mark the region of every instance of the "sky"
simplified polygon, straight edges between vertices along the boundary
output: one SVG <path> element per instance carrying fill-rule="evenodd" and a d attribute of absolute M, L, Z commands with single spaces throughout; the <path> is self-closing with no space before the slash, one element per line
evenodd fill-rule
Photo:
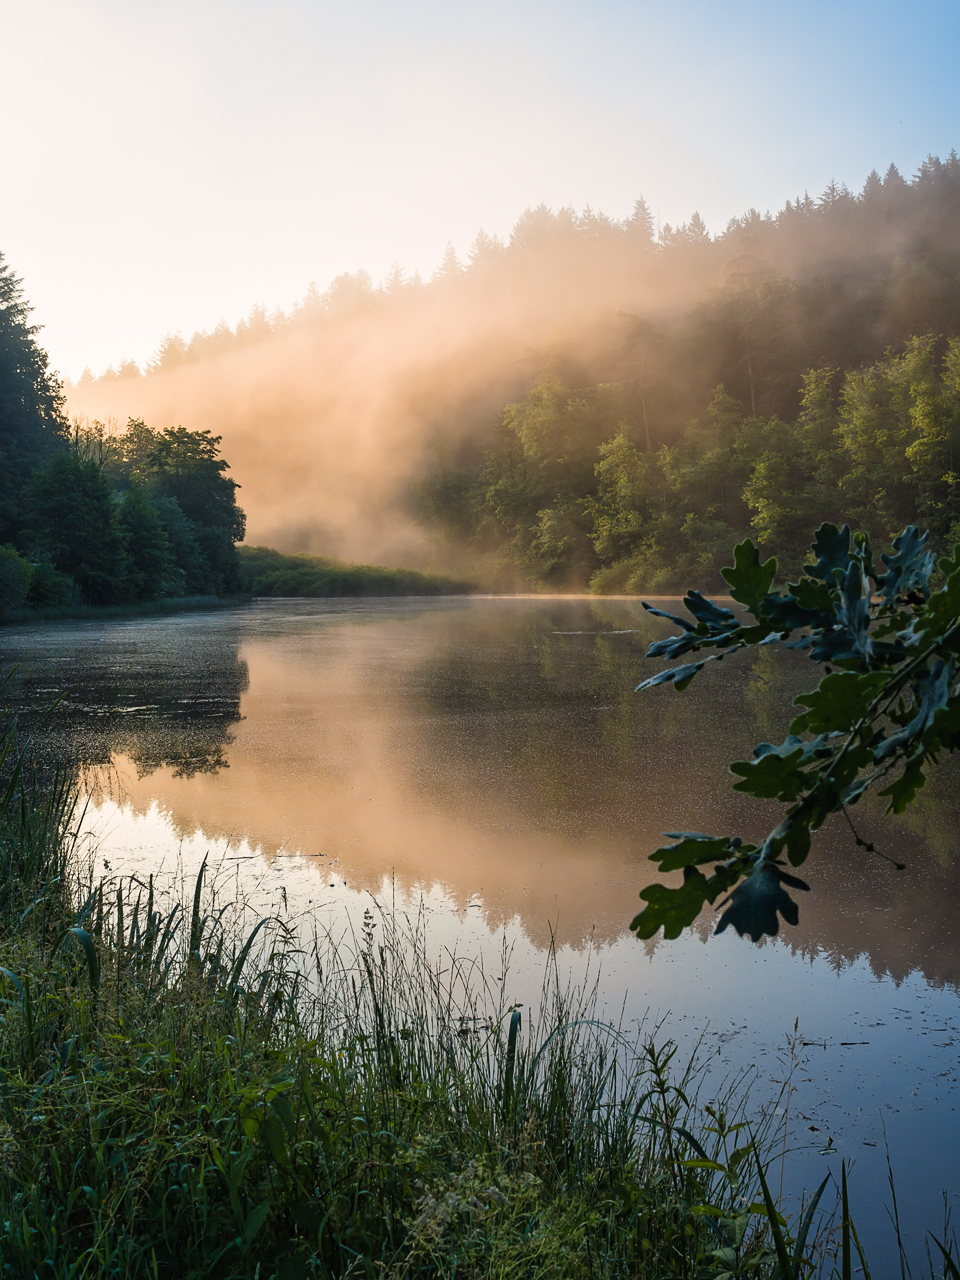
<path fill-rule="evenodd" d="M 70 379 L 128 358 L 149 360 L 164 334 L 235 322 L 256 304 L 287 309 L 314 280 L 321 289 L 338 273 L 365 267 L 377 281 L 396 263 L 429 277 L 450 240 L 463 258 L 479 228 L 504 236 L 528 205 L 590 207 L 623 218 L 642 194 L 661 222 L 681 223 L 698 211 L 714 234 L 749 207 L 775 210 L 805 189 L 816 197 L 832 179 L 858 190 L 868 172 L 894 163 L 909 177 L 925 156 L 960 148 L 960 12 L 958 0 L 788 2 L 664 0 L 335 0 L 0 0 L 5 55 L 0 97 L 0 251 L 21 278 L 54 368 Z"/>

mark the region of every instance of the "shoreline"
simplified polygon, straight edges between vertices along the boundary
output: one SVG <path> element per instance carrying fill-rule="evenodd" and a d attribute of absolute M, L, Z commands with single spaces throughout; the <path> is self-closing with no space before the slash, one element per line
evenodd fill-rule
<path fill-rule="evenodd" d="M 250 603 L 253 597 L 249 595 L 236 595 L 227 597 L 209 596 L 159 598 L 155 600 L 101 606 L 80 604 L 47 606 L 34 609 L 15 609 L 0 613 L 0 626 L 75 620 L 89 620 L 93 621 L 165 615 L 185 612 L 224 609 Z"/>

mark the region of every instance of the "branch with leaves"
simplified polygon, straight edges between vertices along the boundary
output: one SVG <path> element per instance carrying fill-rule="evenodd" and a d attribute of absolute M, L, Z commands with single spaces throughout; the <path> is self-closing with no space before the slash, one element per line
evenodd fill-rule
<path fill-rule="evenodd" d="M 826 672 L 816 689 L 794 700 L 802 709 L 782 744 L 759 743 L 751 760 L 731 764 L 736 791 L 786 804 L 786 814 L 761 844 L 695 832 L 666 833 L 673 842 L 651 855 L 662 873 L 683 870 L 682 886 L 649 885 L 639 896 L 647 904 L 630 925 L 639 938 L 649 938 L 662 928 L 666 938 L 675 938 L 695 920 L 706 903 L 725 907 L 715 932 L 731 926 L 754 941 L 778 933 L 779 917 L 797 925 L 798 907 L 787 888 L 807 890 L 809 886 L 785 868 L 801 866 L 809 854 L 812 834 L 833 814 L 847 815 L 868 789 L 882 782 L 890 813 L 902 813 L 915 798 L 940 752 L 960 748 L 960 688 L 956 672 L 960 647 L 960 547 L 938 562 L 944 585 L 931 591 L 935 560 L 926 534 L 909 525 L 875 566 L 869 536 L 824 523 L 817 532 L 812 548 L 815 560 L 785 592 L 771 590 L 778 566 L 775 557 L 764 562 L 749 539 L 734 548 L 735 564 L 722 571 L 733 599 L 747 610 L 740 616 L 690 590 L 683 600 L 693 622 L 643 604 L 650 613 L 679 624 L 681 633 L 650 645 L 647 656 L 670 660 L 715 649 L 710 655 L 672 667 L 641 683 L 637 691 L 668 683 L 683 691 L 708 662 L 722 660 L 743 649 L 782 643 L 788 648 L 804 649 Z M 699 869 L 713 863 L 709 875 Z"/>

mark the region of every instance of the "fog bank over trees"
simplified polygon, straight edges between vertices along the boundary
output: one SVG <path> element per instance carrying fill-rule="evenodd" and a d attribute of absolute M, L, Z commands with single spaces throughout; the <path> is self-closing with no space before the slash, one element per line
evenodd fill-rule
<path fill-rule="evenodd" d="M 832 184 L 819 198 L 799 196 L 774 215 L 751 210 L 714 237 L 695 213 L 683 227 L 657 226 L 642 199 L 623 223 L 592 211 L 527 209 L 505 243 L 480 231 L 463 262 L 450 245 L 432 280 L 408 279 L 399 267 L 376 287 L 364 270 L 339 277 L 323 292 L 312 286 L 289 316 L 256 307 L 241 323 L 190 336 L 168 335 L 145 373 L 129 362 L 65 389 L 69 408 L 100 420 L 133 418 L 219 434 L 243 493 L 250 541 L 280 548 L 475 574 L 491 585 L 663 589 L 693 571 L 709 584 L 717 547 L 746 526 L 765 539 L 779 537 L 793 518 L 803 525 L 844 478 L 881 504 L 865 521 L 879 526 L 911 507 L 947 532 L 952 524 L 952 380 L 946 340 L 960 336 L 960 163 L 953 153 L 945 162 L 930 156 L 913 177 L 871 173 L 858 195 Z M 772 494 L 803 493 L 803 512 L 777 513 Z M 830 459 L 813 455 L 809 424 L 815 415 Z M 884 467 L 875 469 L 868 438 L 883 439 Z"/>

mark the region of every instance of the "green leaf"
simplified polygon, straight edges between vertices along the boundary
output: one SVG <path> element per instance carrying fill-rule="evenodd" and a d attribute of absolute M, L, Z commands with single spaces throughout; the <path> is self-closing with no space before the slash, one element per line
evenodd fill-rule
<path fill-rule="evenodd" d="M 879 796 L 890 797 L 887 813 L 902 814 L 926 783 L 926 776 L 923 769 L 923 754 L 919 753 L 909 760 L 903 774 L 886 788 L 879 792 Z"/>
<path fill-rule="evenodd" d="M 878 576 L 876 581 L 888 606 L 892 606 L 897 596 L 916 589 L 926 594 L 935 559 L 933 551 L 928 549 L 929 532 L 919 533 L 915 526 L 909 525 L 893 540 L 894 555 L 881 554 L 881 558 L 889 570 L 886 574 Z"/>
<path fill-rule="evenodd" d="M 780 1272 L 780 1280 L 799 1280 L 799 1275 L 794 1276 L 781 1226 L 783 1219 L 776 1209 L 767 1182 L 759 1153 L 754 1142 L 753 1148 L 767 1215 L 769 1222 Z"/>
<path fill-rule="evenodd" d="M 801 628 L 820 628 L 832 626 L 836 619 L 837 600 L 835 591 L 826 583 L 803 577 L 799 583 L 789 585 L 787 595 L 769 595 L 763 604 L 763 617 L 781 630 Z"/>
<path fill-rule="evenodd" d="M 954 569 L 947 578 L 942 588 L 930 596 L 923 610 L 914 621 L 911 630 L 912 634 L 926 643 L 949 630 L 960 616 L 960 569 Z"/>
<path fill-rule="evenodd" d="M 677 833 L 680 843 L 660 848 L 650 855 L 652 861 L 658 862 L 661 872 L 673 871 L 684 867 L 725 860 L 738 851 L 740 844 L 739 840 L 733 841 L 727 837 L 714 838 L 695 833 Z M 664 833 L 672 837 L 675 833 Z"/>
<path fill-rule="evenodd" d="M 869 634 L 870 620 L 870 590 L 858 560 L 852 559 L 841 582 L 841 603 L 836 615 L 838 627 L 847 632 L 850 638 L 850 656 L 861 656 L 866 659 L 871 658 L 872 642 Z M 848 655 L 837 653 L 838 658 Z"/>
<path fill-rule="evenodd" d="M 850 732 L 865 714 L 883 687 L 892 677 L 892 671 L 864 673 L 851 672 L 833 673 L 825 677 L 814 692 L 798 695 L 794 704 L 810 708 L 794 720 L 790 727 L 790 734 Z"/>
<path fill-rule="evenodd" d="M 948 1249 L 945 1244 L 931 1234 L 931 1237 L 943 1256 L 944 1260 L 944 1276 L 949 1280 L 960 1280 L 960 1272 L 953 1258 L 952 1254 Z"/>
<path fill-rule="evenodd" d="M 846 572 L 850 561 L 850 550 L 851 534 L 849 526 L 845 524 L 838 530 L 834 524 L 826 522 L 817 530 L 812 548 L 817 560 L 815 564 L 805 566 L 805 575 L 825 582 L 833 587 L 835 570 Z"/>
<path fill-rule="evenodd" d="M 278 1092 L 269 1099 L 270 1106 L 276 1113 L 284 1127 L 288 1136 L 293 1140 L 296 1132 L 296 1126 L 290 1103 L 285 1093 Z"/>
<path fill-rule="evenodd" d="M 801 1267 L 806 1260 L 804 1254 L 807 1238 L 818 1204 L 831 1178 L 830 1172 L 824 1178 L 813 1196 L 801 1221 L 795 1242 L 793 1263 L 795 1276 L 799 1277 L 803 1275 Z"/>
<path fill-rule="evenodd" d="M 54 944 L 53 951 L 54 955 L 65 940 L 72 939 L 80 946 L 84 953 L 91 988 L 95 991 L 99 990 L 100 980 L 100 966 L 99 959 L 93 939 L 87 931 L 77 926 L 71 926 L 61 932 Z"/>
<path fill-rule="evenodd" d="M 730 765 L 731 772 L 742 775 L 742 780 L 733 785 L 733 790 L 747 793 L 759 798 L 773 798 L 788 802 L 796 799 L 806 787 L 808 779 L 806 773 L 798 767 L 805 754 L 801 745 L 783 757 L 774 749 L 754 761 L 736 762 Z"/>
<path fill-rule="evenodd" d="M 284 1127 L 280 1119 L 276 1114 L 269 1113 L 263 1118 L 262 1130 L 267 1146 L 275 1160 L 284 1167 L 289 1167 L 290 1159 L 287 1149 L 284 1134 Z"/>
<path fill-rule="evenodd" d="M 761 604 L 769 593 L 777 570 L 777 560 L 773 557 L 761 564 L 759 551 L 748 538 L 734 548 L 734 565 L 722 568 L 721 575 L 730 586 L 732 598 L 749 609 L 755 616 L 759 616 Z"/>
<path fill-rule="evenodd" d="M 938 562 L 938 567 L 946 580 L 960 570 L 960 544 L 953 547 L 952 557 L 943 556 Z"/>
<path fill-rule="evenodd" d="M 827 625 L 833 621 L 833 614 L 810 610 L 803 608 L 792 594 L 766 596 L 762 606 L 763 618 L 781 632 L 807 627 L 814 627 Z"/>
<path fill-rule="evenodd" d="M 735 882 L 742 873 L 738 870 L 718 870 L 709 879 L 693 867 L 685 868 L 683 886 L 671 888 L 658 884 L 649 885 L 639 896 L 649 905 L 632 920 L 630 928 L 641 939 L 651 938 L 661 927 L 667 940 L 675 938 L 696 919 L 705 903 L 712 902 Z"/>
<path fill-rule="evenodd" d="M 243 1236 L 245 1244 L 249 1246 L 267 1218 L 271 1206 L 269 1201 L 254 1208 L 248 1216 L 244 1225 Z"/>
<path fill-rule="evenodd" d="M 675 682 L 678 689 L 686 688 L 697 672 L 705 665 L 706 659 L 696 663 L 683 665 L 661 672 L 657 675 L 644 681 L 636 687 L 635 693 L 664 683 Z"/>
<path fill-rule="evenodd" d="M 718 628 L 725 631 L 736 628 L 739 624 L 736 615 L 728 609 L 716 605 L 696 590 L 690 590 L 684 597 L 684 603 L 689 612 L 700 622 L 712 628 Z"/>
<path fill-rule="evenodd" d="M 836 604 L 835 593 L 831 590 L 832 584 L 815 580 L 809 577 L 803 577 L 798 583 L 790 585 L 789 590 L 796 598 L 801 607 L 812 612 L 821 612 L 831 619 L 834 615 Z"/>
<path fill-rule="evenodd" d="M 10 970 L 4 967 L 0 966 L 0 975 L 6 978 L 13 983 L 20 995 L 22 1000 L 25 996 L 25 989 L 19 978 Z"/>
<path fill-rule="evenodd" d="M 797 820 L 793 822 L 786 836 L 785 847 L 789 862 L 794 866 L 799 866 L 805 861 L 810 851 L 811 837 L 809 825 L 805 822 Z"/>
<path fill-rule="evenodd" d="M 761 742 L 750 761 L 732 763 L 736 791 L 792 806 L 758 850 L 737 840 L 685 831 L 668 836 L 676 842 L 652 855 L 664 872 L 684 868 L 684 884 L 676 889 L 654 884 L 641 894 L 647 905 L 630 926 L 642 938 L 663 929 L 666 937 L 676 937 L 726 885 L 730 890 L 716 932 L 731 924 L 754 941 L 777 932 L 780 918 L 796 924 L 799 912 L 786 887 L 808 888 L 783 870 L 778 858 L 799 867 L 810 853 L 811 835 L 830 815 L 855 802 L 883 775 L 890 812 L 899 813 L 914 801 L 925 780 L 925 766 L 945 750 L 960 750 L 960 633 L 960 548 L 939 563 L 945 579 L 943 588 L 928 596 L 931 556 L 928 536 L 909 526 L 894 542 L 894 552 L 883 557 L 888 572 L 876 574 L 869 537 L 825 522 L 817 532 L 813 547 L 815 561 L 784 595 L 771 591 L 777 561 L 761 562 L 759 550 L 748 539 L 735 548 L 734 565 L 722 571 L 734 599 L 753 613 L 757 625 L 746 626 L 695 591 L 684 598 L 697 623 L 695 628 L 678 618 L 685 634 L 658 643 L 651 653 L 674 657 L 712 647 L 715 654 L 661 673 L 638 687 L 671 682 L 682 690 L 708 661 L 720 660 L 739 649 L 786 640 L 793 629 L 803 633 L 786 647 L 807 649 L 813 661 L 836 664 L 816 689 L 798 697 L 790 734 L 779 747 Z M 709 879 L 696 869 L 709 862 L 716 864 Z M 883 591 L 879 604 L 870 584 Z"/>
<path fill-rule="evenodd" d="M 734 890 L 729 899 L 729 904 L 714 931 L 719 934 L 732 924 L 740 936 L 748 935 L 756 943 L 765 935 L 774 936 L 779 932 L 778 912 L 789 923 L 795 926 L 798 922 L 798 906 L 783 888 L 783 883 L 805 891 L 810 888 L 804 882 L 788 874 L 771 862 L 763 861 L 757 863 L 752 873 Z"/>
<path fill-rule="evenodd" d="M 641 601 L 642 607 L 648 612 L 654 616 L 660 617 L 675 623 L 686 631 L 691 632 L 695 631 L 695 625 L 682 617 L 668 613 L 651 605 L 646 601 Z"/>
<path fill-rule="evenodd" d="M 934 723 L 939 713 L 946 709 L 950 700 L 950 687 L 955 673 L 953 661 L 946 663 L 938 659 L 914 684 L 915 714 L 911 720 L 884 740 L 875 748 L 874 758 L 878 763 L 890 757 L 913 740 L 919 737 L 928 747 L 935 727 Z"/>
<path fill-rule="evenodd" d="M 684 633 L 678 636 L 672 636 L 660 641 L 652 643 L 647 650 L 646 657 L 658 657 L 669 661 L 675 659 L 696 648 L 699 638 L 693 633 Z"/>

